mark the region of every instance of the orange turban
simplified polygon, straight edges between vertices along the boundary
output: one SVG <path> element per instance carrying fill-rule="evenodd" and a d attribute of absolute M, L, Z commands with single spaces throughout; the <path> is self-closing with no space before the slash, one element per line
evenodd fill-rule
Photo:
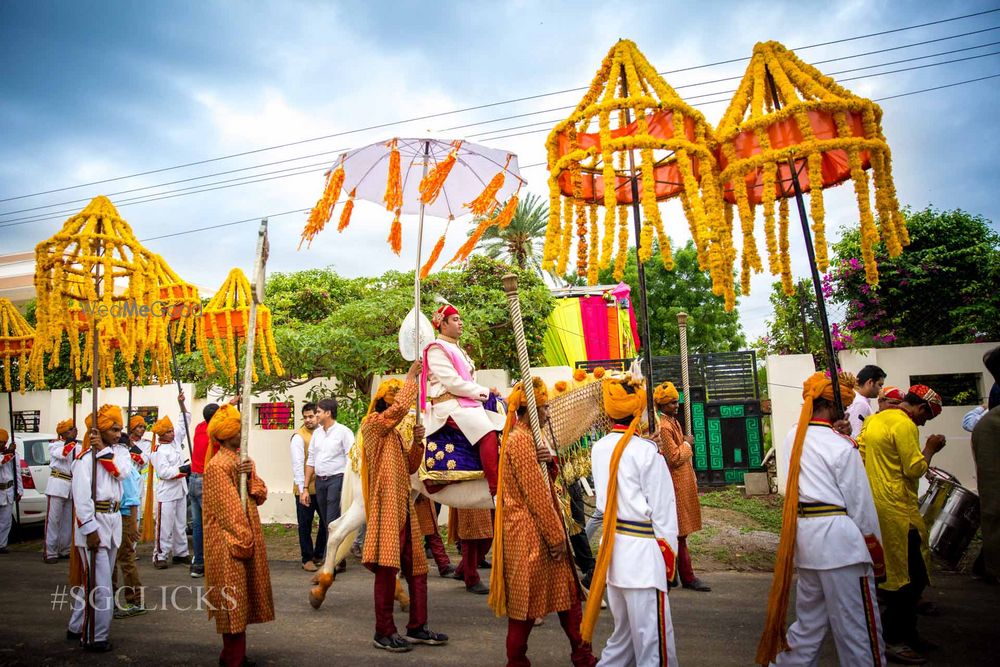
<path fill-rule="evenodd" d="M 674 384 L 668 381 L 665 381 L 656 387 L 654 391 L 654 404 L 659 405 L 665 404 L 675 400 L 679 400 L 679 393 Z"/>
<path fill-rule="evenodd" d="M 619 420 L 631 417 L 639 418 L 647 405 L 645 388 L 641 386 L 635 387 L 634 393 L 628 393 L 624 386 L 630 381 L 626 378 L 606 378 L 602 382 L 602 393 L 605 411 L 612 419 Z"/>
<path fill-rule="evenodd" d="M 927 403 L 932 413 L 932 418 L 938 416 L 942 411 L 942 400 L 939 394 L 932 389 L 925 385 L 913 385 L 908 389 L 908 393 L 916 396 Z"/>
<path fill-rule="evenodd" d="M 803 398 L 822 398 L 830 402 L 834 402 L 833 385 L 831 379 L 821 372 L 817 372 L 808 378 L 803 386 Z M 854 385 L 851 381 L 854 377 L 846 373 L 838 375 L 840 393 L 842 402 L 845 406 L 850 405 L 854 398 Z M 811 412 L 805 419 L 811 418 Z"/>
<path fill-rule="evenodd" d="M 5 446 L 9 438 L 9 433 L 4 429 L 0 428 L 0 446 Z"/>
<path fill-rule="evenodd" d="M 168 416 L 164 416 L 154 423 L 150 430 L 157 436 L 163 436 L 166 432 L 175 430 L 172 422 Z"/>
<path fill-rule="evenodd" d="M 119 406 L 106 404 L 100 407 L 97 414 L 97 428 L 101 431 L 107 431 L 116 425 L 120 427 L 124 424 L 122 412 Z M 88 429 L 93 427 L 92 419 L 94 415 L 88 414 L 85 420 L 85 424 Z"/>
<path fill-rule="evenodd" d="M 129 429 L 130 431 L 140 426 L 146 426 L 145 419 L 140 415 L 135 415 L 130 418 L 129 423 Z"/>
<path fill-rule="evenodd" d="M 239 434 L 241 430 L 241 414 L 236 408 L 229 404 L 225 404 L 219 408 L 208 424 L 208 433 L 209 437 L 218 442 L 229 439 Z"/>
<path fill-rule="evenodd" d="M 375 394 L 371 400 L 366 415 L 370 414 L 375 411 L 375 406 L 379 400 L 384 400 L 387 405 L 391 405 L 394 403 L 396 394 L 403 386 L 403 381 L 393 378 L 384 381 L 380 384 Z"/>
<path fill-rule="evenodd" d="M 73 419 L 69 418 L 62 421 L 57 424 L 56 428 L 56 432 L 59 436 L 75 427 L 75 423 Z"/>

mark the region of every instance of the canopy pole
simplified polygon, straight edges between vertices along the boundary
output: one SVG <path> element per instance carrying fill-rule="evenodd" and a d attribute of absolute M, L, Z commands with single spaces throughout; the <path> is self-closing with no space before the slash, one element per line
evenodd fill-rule
<path fill-rule="evenodd" d="M 419 214 L 416 254 L 416 263 L 414 279 L 414 352 L 416 361 L 421 359 L 420 340 L 421 285 L 420 275 L 421 271 L 421 255 L 425 210 L 425 204 L 421 198 Z M 424 155 L 422 173 L 422 179 L 427 177 L 429 165 L 429 140 L 424 140 Z M 418 396 L 415 422 L 417 426 L 422 424 L 422 416 L 420 406 L 420 397 Z"/>
<path fill-rule="evenodd" d="M 828 360 L 828 366 L 833 390 L 834 402 L 839 412 L 844 412 L 844 405 L 840 394 L 837 357 L 834 349 L 823 292 L 805 206 L 803 192 L 793 158 L 789 157 L 787 161 L 789 168 L 811 273 L 813 286 Z M 776 111 L 781 111 L 781 104 L 773 77 L 769 68 L 765 67 L 765 72 L 772 101 Z M 810 187 L 816 187 L 815 183 Z"/>
<path fill-rule="evenodd" d="M 684 423 L 686 435 L 693 435 L 694 431 L 692 421 L 692 402 L 690 386 L 687 331 L 687 324 L 688 314 L 684 312 L 679 312 L 677 316 L 679 330 L 682 384 L 684 395 L 684 411 L 685 421 Z"/>
<path fill-rule="evenodd" d="M 634 226 L 636 238 L 636 249 L 637 269 L 639 282 L 640 306 L 642 325 L 639 331 L 647 385 L 647 405 L 649 432 L 652 433 L 656 429 L 655 410 L 653 400 L 653 385 L 651 357 L 651 339 L 647 300 L 647 287 L 644 266 L 638 255 L 638 249 L 641 233 L 641 215 L 639 189 L 633 150 L 629 148 L 628 155 Z M 628 97 L 628 87 L 624 64 L 621 64 L 621 83 L 623 96 Z M 631 116 L 629 107 L 623 107 L 626 125 L 631 124 Z"/>
<path fill-rule="evenodd" d="M 178 370 L 174 340 L 168 325 L 168 340 L 170 347 L 173 374 L 176 382 L 179 394 L 183 393 L 182 384 Z M 179 402 L 181 413 L 180 418 L 185 424 L 185 432 L 187 444 L 189 451 L 189 459 L 193 464 L 193 452 L 191 440 L 190 423 L 192 421 L 185 418 L 188 413 L 185 402 Z"/>

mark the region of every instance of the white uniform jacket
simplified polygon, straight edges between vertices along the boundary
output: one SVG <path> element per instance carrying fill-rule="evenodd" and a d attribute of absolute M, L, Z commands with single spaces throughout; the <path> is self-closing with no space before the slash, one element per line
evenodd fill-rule
<path fill-rule="evenodd" d="M 20 465 L 21 461 L 15 447 L 15 452 L 11 455 L 11 459 L 0 465 L 0 485 L 6 486 L 10 484 L 7 488 L 0 490 L 0 505 L 15 505 L 15 494 L 23 494 L 23 486 L 20 472 L 21 468 Z M 0 457 L 1 460 L 7 457 Z"/>
<path fill-rule="evenodd" d="M 91 486 L 93 467 L 92 450 L 89 450 L 74 461 L 72 487 L 76 519 L 74 541 L 77 547 L 86 547 L 86 535 L 98 530 L 102 548 L 117 548 L 121 545 L 122 535 L 122 524 L 121 513 L 117 508 L 112 511 L 96 511 Z M 99 503 L 120 503 L 122 496 L 122 480 L 130 472 L 131 461 L 125 448 L 114 446 L 103 449 L 98 456 L 97 473 L 96 498 Z M 117 472 L 117 476 L 106 469 L 101 460 L 112 461 Z"/>
<path fill-rule="evenodd" d="M 473 446 L 490 431 L 502 430 L 505 420 L 503 414 L 486 411 L 482 405 L 489 397 L 490 389 L 462 377 L 456 369 L 449 356 L 439 346 L 446 348 L 456 357 L 466 362 L 473 378 L 476 368 L 467 353 L 458 345 L 442 339 L 437 339 L 426 348 L 427 360 L 427 405 L 424 415 L 426 433 L 430 435 L 443 427 L 450 416 Z M 475 406 L 462 406 L 456 398 L 433 402 L 446 394 L 473 400 L 480 404 Z"/>
<path fill-rule="evenodd" d="M 168 443 L 157 443 L 157 450 L 150 456 L 156 475 L 159 480 L 155 487 L 155 498 L 157 502 L 166 502 L 185 498 L 187 493 L 187 484 L 186 477 L 180 473 L 179 467 L 185 464 L 187 452 L 175 441 Z"/>
<path fill-rule="evenodd" d="M 49 445 L 50 463 L 50 475 L 46 487 L 45 495 L 53 497 L 72 498 L 72 471 L 73 463 L 80 450 L 77 442 L 67 443 L 60 439 L 52 441 Z"/>
<path fill-rule="evenodd" d="M 620 458 L 617 479 L 617 519 L 633 522 L 651 522 L 655 537 L 667 542 L 675 555 L 677 551 L 678 522 L 674 487 L 667 465 L 656 444 L 644 438 L 633 436 Z M 613 551 L 607 577 L 608 584 L 622 588 L 656 588 L 664 592 L 668 591 L 668 579 L 663 555 L 655 539 L 617 533 L 615 537 Z M 611 456 L 623 433 L 613 432 L 595 443 L 592 448 L 592 472 L 595 485 L 597 509 L 605 513 Z"/>
<path fill-rule="evenodd" d="M 836 432 L 830 426 L 811 424 L 807 430 L 800 462 L 799 491 L 799 503 L 829 505 L 845 509 L 847 513 L 824 516 L 798 516 L 795 561 L 797 567 L 818 570 L 833 569 L 859 563 L 873 563 L 865 541 L 865 535 L 873 535 L 881 542 L 879 524 L 863 462 L 853 440 Z M 795 434 L 794 428 L 787 436 L 785 451 L 790 452 Z"/>

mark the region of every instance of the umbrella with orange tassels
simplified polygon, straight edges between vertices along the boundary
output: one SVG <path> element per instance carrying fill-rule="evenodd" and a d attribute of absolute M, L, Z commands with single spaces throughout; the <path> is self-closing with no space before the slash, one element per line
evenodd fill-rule
<path fill-rule="evenodd" d="M 355 200 L 359 198 L 382 205 L 394 215 L 387 241 L 398 256 L 402 249 L 401 214 L 418 214 L 414 287 L 414 314 L 420 311 L 420 281 L 428 275 L 439 258 L 445 243 L 448 227 L 437 241 L 425 263 L 421 264 L 424 214 L 445 218 L 450 222 L 469 214 L 475 215 L 478 223 L 473 233 L 446 264 L 465 261 L 487 229 L 494 225 L 506 228 L 516 211 L 519 190 L 527 182 L 520 176 L 517 155 L 503 150 L 490 148 L 464 141 L 426 138 L 395 138 L 344 153 L 328 174 L 324 192 L 312 211 L 302 235 L 302 242 L 310 243 L 329 221 L 342 192 L 349 194 L 339 217 L 338 231 L 342 232 L 349 224 Z M 414 348 L 419 355 L 419 324 L 414 320 L 415 343 Z"/>

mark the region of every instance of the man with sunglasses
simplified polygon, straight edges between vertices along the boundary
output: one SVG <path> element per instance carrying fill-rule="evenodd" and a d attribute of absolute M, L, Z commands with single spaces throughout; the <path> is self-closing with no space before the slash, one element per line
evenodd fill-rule
<path fill-rule="evenodd" d="M 925 586 L 929 583 L 928 574 L 930 570 L 927 528 L 919 510 L 917 487 L 919 479 L 927 473 L 932 457 L 947 444 L 943 435 L 930 435 L 921 451 L 918 428 L 942 412 L 942 399 L 935 391 L 924 385 L 914 385 L 909 388 L 898 405 L 887 403 L 883 410 L 867 418 L 859 438 L 859 446 L 865 465 L 880 526 L 885 555 L 886 581 L 879 584 L 880 599 L 885 603 L 882 625 L 887 657 L 902 664 L 922 664 L 927 661 L 923 653 L 934 646 L 921 638 L 917 631 L 917 603 Z"/>

